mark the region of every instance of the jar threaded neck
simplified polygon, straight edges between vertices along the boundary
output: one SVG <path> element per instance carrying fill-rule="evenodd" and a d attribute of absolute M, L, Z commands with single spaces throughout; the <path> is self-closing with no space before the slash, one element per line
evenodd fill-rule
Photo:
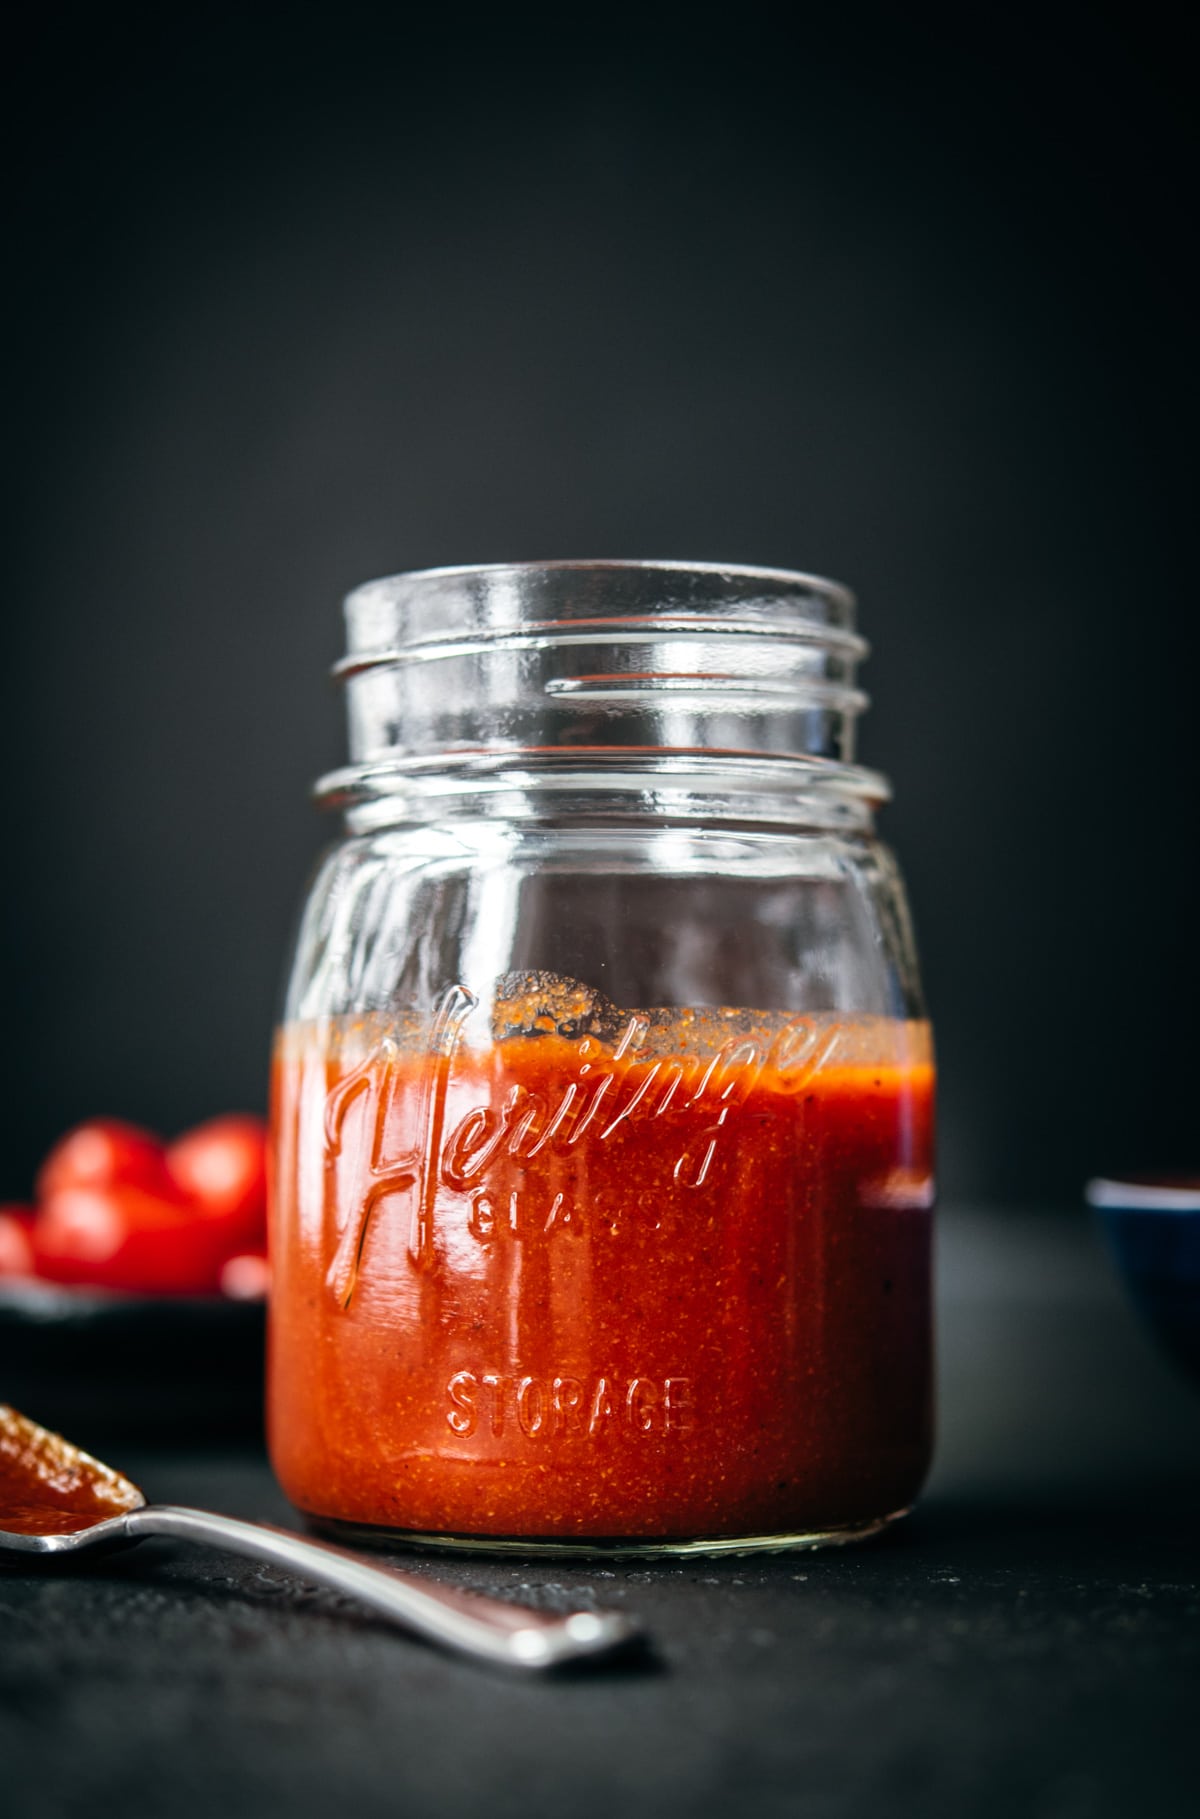
<path fill-rule="evenodd" d="M 319 800 L 355 808 L 376 801 L 392 819 L 431 796 L 573 793 L 709 791 L 723 773 L 746 795 L 779 799 L 824 787 L 869 816 L 869 804 L 888 793 L 883 780 L 853 765 L 855 722 L 868 703 L 854 679 L 868 646 L 854 629 L 854 597 L 837 583 L 792 571 L 708 564 L 609 561 L 512 564 L 418 571 L 366 583 L 346 597 L 347 653 L 333 671 L 347 691 L 351 764 L 318 784 Z"/>

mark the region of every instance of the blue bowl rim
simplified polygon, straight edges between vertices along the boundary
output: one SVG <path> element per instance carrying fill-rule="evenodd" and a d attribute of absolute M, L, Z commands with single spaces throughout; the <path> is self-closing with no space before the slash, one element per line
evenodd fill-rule
<path fill-rule="evenodd" d="M 1150 1212 L 1184 1214 L 1200 1213 L 1200 1176 L 1176 1177 L 1146 1175 L 1132 1178 L 1096 1178 L 1088 1181 L 1084 1190 L 1086 1202 L 1095 1209 L 1134 1212 Z"/>

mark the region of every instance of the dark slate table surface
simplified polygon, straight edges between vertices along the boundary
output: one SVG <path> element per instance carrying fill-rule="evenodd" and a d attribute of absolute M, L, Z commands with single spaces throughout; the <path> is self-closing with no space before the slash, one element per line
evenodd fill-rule
<path fill-rule="evenodd" d="M 949 1212 L 941 1243 L 941 1443 L 936 1471 L 918 1512 L 883 1541 L 847 1552 L 639 1566 L 418 1559 L 416 1569 L 488 1589 L 635 1609 L 654 1632 L 653 1658 L 556 1682 L 509 1679 L 444 1656 L 266 1568 L 160 1541 L 84 1570 L 0 1571 L 0 1811 L 19 1819 L 97 1816 L 125 1807 L 152 1815 L 367 1816 L 694 1815 L 1030 1815 L 1033 1819 L 1152 1818 L 1200 1812 L 1200 1398 L 1164 1365 L 1126 1311 L 1084 1220 Z M 136 1452 L 115 1459 L 155 1497 L 279 1521 L 289 1520 L 264 1460 L 253 1449 Z"/>

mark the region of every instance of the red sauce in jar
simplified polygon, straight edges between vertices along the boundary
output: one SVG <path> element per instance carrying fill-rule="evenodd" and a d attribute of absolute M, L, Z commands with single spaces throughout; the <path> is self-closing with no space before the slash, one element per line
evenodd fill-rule
<path fill-rule="evenodd" d="M 896 1021 L 709 1011 L 634 1014 L 611 1038 L 523 1030 L 479 1047 L 461 1040 L 462 1007 L 452 991 L 420 1042 L 380 1019 L 292 1026 L 279 1036 L 275 1065 L 276 1164 L 268 1411 L 273 1464 L 292 1502 L 315 1516 L 412 1532 L 491 1538 L 689 1540 L 837 1534 L 902 1511 L 921 1486 L 931 1451 L 930 1251 L 933 1075 L 927 1026 Z"/>

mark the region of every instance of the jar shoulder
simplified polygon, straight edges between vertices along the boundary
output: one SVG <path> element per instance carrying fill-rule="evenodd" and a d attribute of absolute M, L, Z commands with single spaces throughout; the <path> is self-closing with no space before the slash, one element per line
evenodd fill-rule
<path fill-rule="evenodd" d="M 479 997 L 506 974 L 532 970 L 581 982 L 619 1005 L 722 1005 L 914 1018 L 924 1014 L 911 921 L 899 868 L 886 845 L 873 836 L 667 827 L 506 826 L 484 823 L 379 829 L 350 837 L 330 848 L 319 865 L 304 905 L 285 1004 L 286 1021 L 404 1007 L 425 1011 L 455 982 Z"/>

